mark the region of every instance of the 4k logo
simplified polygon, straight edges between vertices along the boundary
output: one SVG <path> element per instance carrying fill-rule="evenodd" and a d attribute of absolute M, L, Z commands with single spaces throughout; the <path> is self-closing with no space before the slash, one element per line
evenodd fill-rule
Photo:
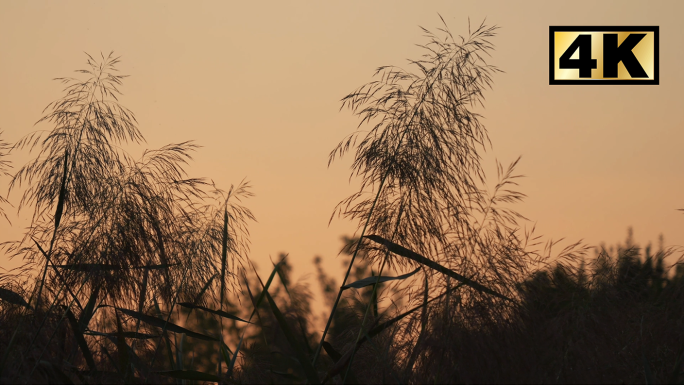
<path fill-rule="evenodd" d="M 550 50 L 549 55 L 549 84 L 659 84 L 659 26 L 613 27 L 584 27 L 550 26 L 549 31 Z"/>

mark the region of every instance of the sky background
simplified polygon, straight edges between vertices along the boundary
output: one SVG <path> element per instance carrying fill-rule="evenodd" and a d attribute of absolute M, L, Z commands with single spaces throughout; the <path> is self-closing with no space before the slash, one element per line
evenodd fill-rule
<path fill-rule="evenodd" d="M 281 251 L 290 253 L 296 278 L 315 272 L 311 262 L 317 254 L 340 282 L 340 236 L 352 233 L 357 225 L 342 219 L 327 223 L 336 204 L 358 189 L 358 179 L 349 180 L 350 156 L 327 167 L 328 154 L 340 140 L 356 129 L 358 119 L 348 110 L 340 110 L 340 99 L 371 79 L 377 66 L 403 65 L 422 54 L 417 45 L 428 42 L 418 26 L 433 30 L 441 26 L 440 13 L 454 35 L 468 34 L 468 22 L 500 26 L 490 62 L 506 72 L 495 75 L 493 89 L 485 93 L 484 121 L 493 145 L 483 156 L 483 166 L 493 172 L 495 158 L 507 165 L 522 155 L 517 171 L 525 176 L 519 187 L 529 198 L 517 207 L 546 238 L 613 244 L 624 241 L 628 226 L 633 226 L 636 241 L 642 244 L 663 234 L 667 245 L 684 245 L 684 194 L 684 160 L 681 150 L 684 139 L 684 49 L 684 1 L 629 2 L 461 1 L 227 2 L 137 2 L 19 2 L 0 0 L 0 129 L 5 140 L 13 142 L 36 129 L 51 129 L 49 125 L 34 126 L 46 105 L 62 96 L 62 85 L 52 78 L 76 75 L 72 71 L 86 67 L 86 54 L 113 53 L 121 56 L 120 73 L 129 75 L 122 88 L 121 103 L 135 113 L 147 144 L 129 148 L 134 153 L 192 139 L 202 146 L 187 169 L 190 175 L 209 177 L 225 190 L 247 177 L 256 196 L 245 202 L 259 221 L 251 225 L 251 256 L 264 271 Z M 548 72 L 548 30 L 551 25 L 660 25 L 660 86 L 550 86 Z M 8 208 L 12 226 L 0 220 L 0 241 L 20 238 L 31 211 Z M 30 158 L 25 151 L 10 156 L 16 169 Z M 0 255 L 0 266 L 10 268 L 18 264 Z M 8 198 L 16 207 L 20 196 L 16 191 Z M 313 276 L 308 277 L 314 291 L 318 290 Z M 497 174 L 490 173 L 490 187 Z"/>

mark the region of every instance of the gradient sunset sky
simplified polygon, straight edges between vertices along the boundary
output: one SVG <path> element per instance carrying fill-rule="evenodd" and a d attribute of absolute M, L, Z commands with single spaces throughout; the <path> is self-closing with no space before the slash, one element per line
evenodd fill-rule
<path fill-rule="evenodd" d="M 224 190 L 247 177 L 256 196 L 245 202 L 259 221 L 250 225 L 252 258 L 265 270 L 281 251 L 290 253 L 297 277 L 314 271 L 310 261 L 319 254 L 330 269 L 339 267 L 340 236 L 352 233 L 357 225 L 342 219 L 327 223 L 336 204 L 358 189 L 357 179 L 348 180 L 351 155 L 327 167 L 328 152 L 358 125 L 350 110 L 340 110 L 340 98 L 369 81 L 378 65 L 396 65 L 408 68 L 407 59 L 418 59 L 422 50 L 415 45 L 427 42 L 419 26 L 432 30 L 441 27 L 440 14 L 454 35 L 467 35 L 468 23 L 500 26 L 490 62 L 506 72 L 495 75 L 493 89 L 486 92 L 486 108 L 481 111 L 493 145 L 484 155 L 483 166 L 491 172 L 496 158 L 506 165 L 522 155 L 517 171 L 525 176 L 519 189 L 529 196 L 518 208 L 546 238 L 613 244 L 625 240 L 627 226 L 633 226 L 636 241 L 643 245 L 663 234 L 667 245 L 684 245 L 684 193 L 684 22 L 684 1 L 568 1 L 391 1 L 285 2 L 208 1 L 24 2 L 0 0 L 0 129 L 5 140 L 13 142 L 36 129 L 50 129 L 49 124 L 34 125 L 47 104 L 61 97 L 63 86 L 52 78 L 77 75 L 72 71 L 87 67 L 85 53 L 121 55 L 120 73 L 130 75 L 123 84 L 121 103 L 135 113 L 147 144 L 129 147 L 136 156 L 144 148 L 158 148 L 168 143 L 193 140 L 202 146 L 188 170 L 191 176 L 212 178 Z M 550 86 L 548 73 L 549 25 L 649 25 L 660 26 L 660 86 Z M 0 220 L 0 242 L 20 237 L 32 211 L 6 207 L 13 226 Z M 10 156 L 16 170 L 31 156 L 25 151 Z M 17 265 L 0 254 L 0 265 L 7 268 Z M 20 195 L 16 191 L 8 197 L 16 208 Z M 0 190 L 4 196 L 9 178 L 1 178 Z M 490 186 L 495 183 L 496 173 L 490 172 Z"/>

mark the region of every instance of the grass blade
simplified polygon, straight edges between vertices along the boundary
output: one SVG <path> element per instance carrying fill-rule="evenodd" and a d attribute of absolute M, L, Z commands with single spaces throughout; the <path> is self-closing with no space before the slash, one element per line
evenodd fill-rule
<path fill-rule="evenodd" d="M 253 315 L 257 310 L 260 305 L 272 282 L 274 278 L 278 271 L 278 269 L 287 256 L 286 254 L 275 266 L 273 270 L 270 275 L 265 285 L 262 283 L 263 290 L 259 295 L 256 301 L 256 304 L 251 316 L 250 315 L 250 320 Z"/>
<path fill-rule="evenodd" d="M 148 285 L 149 269 L 146 269 L 144 273 L 141 290 L 138 302 L 138 312 L 142 313 L 144 309 L 144 306 L 146 298 L 147 287 Z"/>
<path fill-rule="evenodd" d="M 111 356 L 109 352 L 104 346 L 100 345 L 101 349 L 101 351 L 108 359 L 112 366 L 112 367 L 116 369 L 117 379 L 120 380 L 121 378 L 121 374 L 118 368 L 118 366 L 114 360 Z"/>
<path fill-rule="evenodd" d="M 71 311 L 67 306 L 62 306 L 66 311 L 66 315 L 69 321 L 72 331 L 77 342 L 82 352 L 87 364 L 91 371 L 97 370 L 96 368 L 92 353 L 89 348 L 82 332 L 76 319 L 74 315 Z"/>
<path fill-rule="evenodd" d="M 167 269 L 171 267 L 176 266 L 179 264 L 177 263 L 174 263 L 170 264 L 166 264 L 150 265 L 142 266 L 130 267 L 130 269 L 137 269 L 156 270 L 162 270 Z"/>
<path fill-rule="evenodd" d="M 225 288 L 225 277 L 227 260 L 228 242 L 228 224 L 227 201 L 226 202 L 226 207 L 224 207 L 224 220 L 222 238 L 221 268 L 220 296 L 220 300 L 219 309 L 222 312 L 224 304 Z M 219 318 L 219 335 L 222 336 L 223 334 L 223 318 Z M 217 371 L 220 376 L 222 371 L 221 366 L 222 364 L 220 359 L 218 363 L 218 369 Z"/>
<path fill-rule="evenodd" d="M 30 305 L 26 302 L 22 296 L 8 289 L 0 288 L 0 299 L 13 304 L 23 306 L 29 309 L 31 309 Z"/>
<path fill-rule="evenodd" d="M 462 283 L 446 291 L 438 296 L 399 315 L 398 315 L 391 319 L 371 328 L 359 341 L 357 345 L 357 349 L 370 338 L 372 338 L 415 311 L 424 307 L 428 304 L 443 297 L 449 293 L 454 291 L 464 285 Z M 325 377 L 324 382 L 338 374 L 345 369 L 350 359 L 351 355 L 353 349 L 349 349 L 336 363 L 328 372 Z M 326 340 L 324 344 L 328 344 Z"/>
<path fill-rule="evenodd" d="M 399 321 L 408 315 L 419 309 L 421 309 L 426 306 L 430 303 L 443 297 L 449 293 L 454 291 L 464 285 L 463 283 L 451 289 L 446 291 L 438 296 L 399 315 L 372 328 L 368 333 L 371 338 L 383 331 L 393 324 Z M 360 341 L 364 341 L 365 337 Z"/>
<path fill-rule="evenodd" d="M 451 277 L 478 291 L 482 292 L 513 302 L 513 300 L 501 294 L 455 272 L 421 255 L 383 238 L 377 235 L 369 235 L 364 237 L 374 241 L 387 247 L 392 252 L 398 255 L 408 258 L 426 266 L 441 273 Z"/>
<path fill-rule="evenodd" d="M 202 306 L 191 304 L 193 303 L 181 302 L 176 304 L 191 309 L 196 309 L 205 311 L 222 317 L 231 319 L 242 322 L 251 323 L 251 322 L 242 319 L 236 316 L 220 310 L 216 310 L 210 309 Z"/>
<path fill-rule="evenodd" d="M 257 309 L 255 313 L 257 317 L 257 321 L 260 328 L 261 332 L 260 334 L 263 336 L 266 347 L 267 346 L 269 345 L 268 342 L 265 331 L 266 330 L 264 326 L 263 322 L 260 316 L 260 314 L 257 308 L 256 301 L 252 293 L 249 284 L 245 276 L 245 286 L 246 288 L 251 301 L 255 309 Z"/>
<path fill-rule="evenodd" d="M 59 196 L 54 218 L 55 220 L 55 233 L 59 226 L 63 212 L 65 198 L 66 196 L 66 188 L 68 168 L 68 150 L 65 150 L 63 172 L 62 179 L 61 183 Z M 54 242 L 54 236 L 53 239 Z"/>
<path fill-rule="evenodd" d="M 160 337 L 157 335 L 135 332 L 129 332 L 123 331 L 123 337 L 131 339 L 150 339 Z M 118 333 L 105 333 L 89 330 L 84 332 L 85 335 L 92 335 L 105 337 L 112 338 L 112 337 L 116 338 L 118 335 Z"/>
<path fill-rule="evenodd" d="M 227 206 L 224 209 L 224 221 L 222 237 L 222 243 L 221 266 L 221 284 L 220 291 L 221 310 L 222 310 L 224 298 L 225 290 L 225 276 L 227 259 L 228 243 L 228 219 Z"/>
<path fill-rule="evenodd" d="M 413 271 L 409 273 L 395 277 L 391 277 L 385 276 L 377 277 L 373 276 L 365 278 L 343 286 L 343 289 L 353 288 L 357 289 L 372 285 L 376 283 L 381 283 L 394 280 L 402 280 L 410 277 L 417 273 L 420 269 L 419 267 Z"/>
<path fill-rule="evenodd" d="M 129 375 L 130 371 L 129 372 L 130 361 L 129 356 L 128 345 L 126 344 L 125 337 L 119 314 L 115 311 L 116 320 L 117 324 L 117 340 L 116 342 L 118 353 L 120 373 L 125 373 L 124 380 L 125 383 L 130 383 Z"/>
<path fill-rule="evenodd" d="M 176 358 L 177 365 L 177 369 L 180 370 L 184 370 L 183 363 L 183 354 L 186 336 L 185 332 L 181 336 L 180 342 L 177 346 L 176 350 L 177 360 Z"/>
<path fill-rule="evenodd" d="M 127 343 L 127 346 L 129 361 L 132 365 L 129 366 L 129 368 L 137 368 L 142 372 L 149 372 L 149 368 L 140 358 Z M 102 333 L 90 331 L 85 334 L 91 334 L 105 337 L 107 338 L 118 347 L 119 345 L 118 331 L 115 333 Z M 124 338 L 139 338 L 141 333 L 129 332 L 124 331 L 123 334 Z M 116 368 L 119 375 L 119 379 L 121 379 L 121 373 L 118 372 L 118 365 L 112 360 L 114 359 L 109 358 L 114 368 Z M 96 371 L 94 372 L 90 373 L 94 375 L 102 372 Z M 105 350 L 104 348 L 101 349 Z"/>
<path fill-rule="evenodd" d="M 122 308 L 114 307 L 118 310 L 123 313 L 148 324 L 156 327 L 163 328 L 166 324 L 166 330 L 177 333 L 184 333 L 191 337 L 209 341 L 217 341 L 216 338 L 188 330 L 173 323 L 164 321 L 164 320 L 135 311 Z M 102 305 L 104 306 L 113 307 L 109 305 Z"/>
<path fill-rule="evenodd" d="M 424 298 L 421 317 L 421 329 L 415 344 L 413 348 L 409 359 L 406 365 L 404 372 L 404 376 L 406 380 L 408 380 L 415 363 L 418 357 L 419 349 L 420 346 L 425 337 L 426 328 L 427 320 L 427 308 L 429 287 L 428 286 L 428 278 L 425 274 L 425 281 Z"/>
<path fill-rule="evenodd" d="M 89 323 L 94 314 L 95 309 L 95 305 L 99 292 L 99 286 L 93 290 L 86 306 L 83 310 L 79 319 L 79 328 L 82 333 L 86 330 Z"/>
<path fill-rule="evenodd" d="M 167 268 L 177 265 L 175 264 L 166 264 L 143 266 L 124 266 L 111 264 L 95 263 L 75 263 L 77 264 L 56 265 L 53 267 L 75 271 L 88 272 L 117 271 L 121 270 L 125 270 L 142 269 L 150 270 L 169 269 Z"/>
<path fill-rule="evenodd" d="M 66 283 L 64 279 L 57 269 L 54 268 L 54 265 L 50 259 L 50 255 L 42 248 L 38 241 L 33 238 L 32 239 L 39 250 L 46 260 L 46 267 L 51 264 L 52 264 L 54 270 L 58 278 L 62 283 L 62 285 L 66 286 L 67 291 L 69 292 L 80 310 L 84 310 L 78 298 L 72 290 Z"/>
<path fill-rule="evenodd" d="M 270 275 L 265 286 L 262 283 L 263 289 L 258 298 L 255 302 L 255 306 L 249 318 L 248 322 L 250 322 L 254 314 L 258 312 L 258 307 L 263 299 L 265 294 L 270 286 L 277 272 L 278 267 L 280 266 L 287 256 L 286 254 L 276 265 Z M 243 341 L 244 337 L 246 333 L 246 328 L 241 337 L 237 347 L 234 353 L 227 371 L 227 377 L 230 378 Z M 243 276 L 246 283 L 248 284 L 247 279 L 243 271 Z"/>
<path fill-rule="evenodd" d="M 68 270 L 84 272 L 94 272 L 111 271 L 115 271 L 124 270 L 125 268 L 119 265 L 104 264 L 98 263 L 75 263 L 77 264 L 56 265 L 53 267 Z"/>
<path fill-rule="evenodd" d="M 324 340 L 323 344 L 323 348 L 331 359 L 336 363 L 337 362 L 342 358 L 342 355 L 334 349 L 330 343 Z"/>
<path fill-rule="evenodd" d="M 242 344 L 245 335 L 244 331 L 240 339 L 229 365 L 227 369 L 227 377 L 230 378 L 232 374 L 236 360 Z"/>
<path fill-rule="evenodd" d="M 285 336 L 298 358 L 307 378 L 308 382 L 312 384 L 316 384 L 320 382 L 317 375 L 316 371 L 311 363 L 289 327 L 285 318 L 266 289 L 264 289 L 264 293 L 275 316 Z"/>
<path fill-rule="evenodd" d="M 232 354 L 231 353 L 226 344 L 222 341 L 221 340 L 220 350 L 221 356 L 223 360 L 228 366 L 231 361 L 229 354 Z"/>
<path fill-rule="evenodd" d="M 64 163 L 63 172 L 58 200 L 54 217 L 55 225 L 50 243 L 49 251 L 46 253 L 42 253 L 45 255 L 46 259 L 45 265 L 39 289 L 36 298 L 35 306 L 37 310 L 39 308 L 42 292 L 44 286 L 49 263 L 49 256 L 51 255 L 56 237 L 60 221 L 63 213 L 64 203 L 66 196 L 67 173 L 68 171 L 67 165 L 68 161 L 68 150 L 65 150 Z"/>
<path fill-rule="evenodd" d="M 299 324 L 302 338 L 303 345 L 307 349 L 306 351 L 309 355 L 313 353 L 306 339 L 306 329 L 302 322 L 302 318 L 297 313 L 295 310 L 295 315 Z M 294 304 L 295 300 L 292 296 L 288 288 L 286 283 L 287 281 L 282 273 L 281 269 L 277 269 L 277 273 L 286 292 L 288 296 Z M 257 276 L 258 278 L 258 273 Z"/>
<path fill-rule="evenodd" d="M 168 335 L 168 331 L 162 327 L 162 335 L 166 345 L 170 366 L 171 368 L 175 367 L 175 363 L 172 351 L 170 339 Z M 162 315 L 160 307 L 158 301 L 156 300 L 156 296 L 153 296 L 153 301 L 155 310 L 160 320 Z"/>
<path fill-rule="evenodd" d="M 332 360 L 336 364 L 343 358 L 341 354 L 333 348 L 331 344 L 326 341 L 324 341 L 322 346 L 325 351 Z M 347 383 L 354 384 L 359 383 L 352 371 L 351 370 L 347 376 Z M 325 382 L 330 377 L 329 373 L 324 381 Z M 340 371 L 343 369 L 345 368 L 341 368 Z"/>
<path fill-rule="evenodd" d="M 217 274 L 213 274 L 207 281 L 195 298 L 192 303 L 194 305 L 198 303 L 204 294 L 208 289 L 215 278 Z"/>

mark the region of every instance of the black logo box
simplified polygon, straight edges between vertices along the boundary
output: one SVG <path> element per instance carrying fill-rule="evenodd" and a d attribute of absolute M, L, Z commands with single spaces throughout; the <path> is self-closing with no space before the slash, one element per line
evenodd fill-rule
<path fill-rule="evenodd" d="M 659 85 L 659 26 L 549 26 L 549 84 L 552 85 L 648 85 Z M 611 80 L 602 79 L 590 80 L 569 80 L 565 79 L 559 80 L 555 80 L 554 61 L 555 41 L 554 32 L 633 32 L 644 32 L 642 31 L 654 32 L 654 79 L 642 80 L 625 80 L 621 79 Z"/>

